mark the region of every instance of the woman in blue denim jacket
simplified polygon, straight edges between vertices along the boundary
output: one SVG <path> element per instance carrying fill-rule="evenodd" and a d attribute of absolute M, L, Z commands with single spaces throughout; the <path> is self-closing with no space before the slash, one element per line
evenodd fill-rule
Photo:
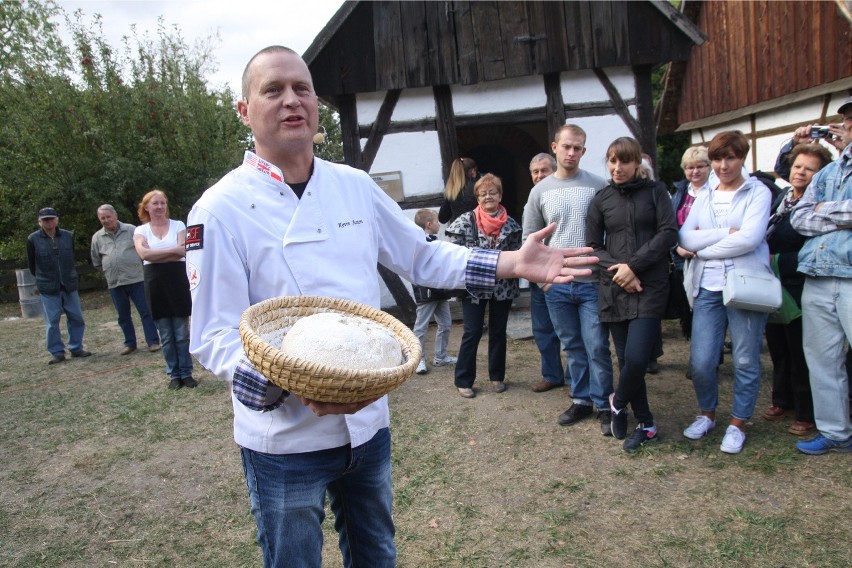
<path fill-rule="evenodd" d="M 699 194 L 679 234 L 681 247 L 695 254 L 692 284 L 694 302 L 690 364 L 692 378 L 701 414 L 683 432 L 685 437 L 695 440 L 702 438 L 715 427 L 718 394 L 717 367 L 727 324 L 732 342 L 734 377 L 732 415 L 720 448 L 723 452 L 735 454 L 741 451 L 745 441 L 744 425 L 747 420 L 751 419 L 760 387 L 760 354 L 767 313 L 723 306 L 722 295 L 726 273 L 736 268 L 746 268 L 771 272 L 768 247 L 765 238 L 772 196 L 770 190 L 756 179 L 743 177 L 743 167 L 750 144 L 740 131 L 725 131 L 715 136 L 708 147 L 708 155 L 719 182 L 718 186 Z"/>

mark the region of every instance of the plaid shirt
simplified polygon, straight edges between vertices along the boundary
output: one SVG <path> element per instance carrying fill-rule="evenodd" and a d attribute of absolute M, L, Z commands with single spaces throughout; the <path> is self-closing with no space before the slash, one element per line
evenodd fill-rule
<path fill-rule="evenodd" d="M 270 411 L 281 406 L 290 393 L 269 382 L 247 359 L 243 358 L 238 365 L 233 377 L 232 390 L 237 399 L 244 405 L 256 411 Z M 477 296 L 491 293 L 497 280 L 496 273 L 499 250 L 472 249 L 466 269 L 466 288 L 472 295 Z"/>

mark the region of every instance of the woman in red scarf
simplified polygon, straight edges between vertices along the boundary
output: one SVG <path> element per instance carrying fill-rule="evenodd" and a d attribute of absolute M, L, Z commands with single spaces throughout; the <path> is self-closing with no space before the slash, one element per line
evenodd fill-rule
<path fill-rule="evenodd" d="M 455 384 L 463 398 L 472 398 L 476 395 L 472 387 L 476 377 L 476 364 L 477 348 L 482 335 L 486 309 L 488 309 L 489 326 L 488 372 L 494 391 L 500 394 L 506 390 L 505 380 L 507 332 L 508 318 L 513 299 L 520 295 L 518 279 L 500 279 L 497 283 L 491 296 L 487 298 L 476 298 L 468 294 L 462 300 L 464 329 L 455 370 Z M 502 183 L 499 177 L 486 173 L 473 187 L 479 205 L 474 210 L 458 217 L 445 231 L 450 241 L 469 248 L 481 248 L 503 250 L 518 250 L 522 243 L 522 230 L 519 224 L 509 216 L 501 204 L 502 194 Z"/>

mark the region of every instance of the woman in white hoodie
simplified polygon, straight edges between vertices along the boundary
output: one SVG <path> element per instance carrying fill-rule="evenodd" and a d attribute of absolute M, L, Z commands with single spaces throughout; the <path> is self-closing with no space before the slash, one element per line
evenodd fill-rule
<path fill-rule="evenodd" d="M 718 398 L 717 367 L 727 324 L 733 344 L 734 385 L 731 419 L 720 448 L 723 452 L 735 454 L 741 451 L 745 441 L 744 424 L 752 417 L 760 385 L 760 355 L 767 313 L 723 306 L 722 295 L 726 272 L 736 268 L 748 268 L 771 272 L 765 235 L 772 196 L 770 190 L 756 179 L 745 177 L 743 167 L 750 144 L 740 131 L 726 131 L 714 136 L 708 148 L 708 154 L 719 185 L 700 193 L 679 233 L 681 247 L 695 254 L 692 286 L 694 299 L 690 364 L 693 383 L 701 414 L 683 433 L 688 439 L 699 440 L 715 427 Z"/>

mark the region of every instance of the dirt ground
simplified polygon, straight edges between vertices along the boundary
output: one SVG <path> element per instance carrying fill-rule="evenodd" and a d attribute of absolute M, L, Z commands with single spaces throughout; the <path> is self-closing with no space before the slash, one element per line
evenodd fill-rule
<path fill-rule="evenodd" d="M 530 388 L 539 378 L 537 349 L 531 339 L 509 340 L 507 391 L 498 395 L 480 378 L 476 399 L 462 399 L 452 384 L 452 367 L 432 368 L 427 375 L 415 375 L 389 395 L 393 435 L 394 501 L 399 567 L 419 567 L 718 566 L 852 567 L 848 535 L 852 532 L 852 471 L 848 455 L 805 457 L 794 451 L 786 422 L 750 421 L 744 453 L 732 457 L 718 451 L 724 427 L 699 442 L 686 441 L 680 433 L 696 414 L 694 391 L 684 375 L 689 350 L 674 322 L 665 322 L 661 372 L 648 378 L 650 400 L 662 438 L 660 444 L 631 456 L 622 451 L 620 442 L 601 436 L 597 420 L 589 419 L 569 427 L 558 426 L 555 418 L 570 404 L 566 388 L 535 394 Z M 259 566 L 260 562 L 237 448 L 233 442 L 228 386 L 198 367 L 199 389 L 168 392 L 161 355 L 144 351 L 122 358 L 120 333 L 107 294 L 84 294 L 83 303 L 88 325 L 86 341 L 94 356 L 48 367 L 41 320 L 0 320 L 0 488 L 0 566 Z M 723 425 L 730 414 L 730 357 L 720 368 L 720 420 Z M 341 566 L 334 530 L 327 521 L 324 566 Z M 756 414 L 770 404 L 769 364 L 764 356 L 764 378 Z M 456 353 L 462 330 L 454 325 L 449 352 Z M 480 377 L 484 376 L 485 337 L 479 349 Z M 15 315 L 15 306 L 0 306 L 0 316 Z M 427 351 L 431 356 L 434 327 L 428 333 Z"/>

